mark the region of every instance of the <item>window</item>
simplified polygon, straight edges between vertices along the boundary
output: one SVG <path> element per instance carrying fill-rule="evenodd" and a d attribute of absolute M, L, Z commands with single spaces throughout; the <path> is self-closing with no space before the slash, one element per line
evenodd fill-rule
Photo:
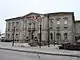
<path fill-rule="evenodd" d="M 14 22 L 12 22 L 12 25 L 14 25 Z"/>
<path fill-rule="evenodd" d="M 67 24 L 67 20 L 64 20 L 64 24 Z"/>
<path fill-rule="evenodd" d="M 61 34 L 59 33 L 57 33 L 56 36 L 57 39 L 59 40 L 61 36 Z"/>
<path fill-rule="evenodd" d="M 8 28 L 10 28 L 11 23 L 9 21 L 8 24 Z"/>
<path fill-rule="evenodd" d="M 57 22 L 57 24 L 60 24 L 60 19 L 62 18 L 56 18 Z"/>
<path fill-rule="evenodd" d="M 53 15 L 50 15 L 49 18 L 49 20 L 54 20 L 54 19 Z"/>
<path fill-rule="evenodd" d="M 61 43 L 61 35 L 62 34 L 58 33 L 56 35 L 57 42 L 58 44 Z"/>
<path fill-rule="evenodd" d="M 67 33 L 64 33 L 64 40 L 67 40 Z"/>
<path fill-rule="evenodd" d="M 50 35 L 51 40 L 53 40 L 53 34 L 51 32 Z"/>
<path fill-rule="evenodd" d="M 52 19 L 51 21 L 50 19 L 50 27 L 52 30 L 53 23 Z"/>
<path fill-rule="evenodd" d="M 57 24 L 60 24 L 60 22 L 61 21 L 57 20 Z"/>
<path fill-rule="evenodd" d="M 64 19 L 64 24 L 67 24 L 68 18 L 66 17 L 62 18 Z"/>

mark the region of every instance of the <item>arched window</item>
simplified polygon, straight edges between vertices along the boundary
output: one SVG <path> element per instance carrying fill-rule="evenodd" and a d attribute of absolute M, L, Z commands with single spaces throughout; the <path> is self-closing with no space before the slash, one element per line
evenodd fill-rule
<path fill-rule="evenodd" d="M 57 39 L 60 39 L 61 35 L 60 33 L 57 33 L 56 36 Z"/>
<path fill-rule="evenodd" d="M 61 34 L 59 33 L 56 34 L 57 43 L 60 44 L 61 42 Z"/>
<path fill-rule="evenodd" d="M 51 40 L 53 40 L 53 34 L 51 32 L 50 35 Z"/>
<path fill-rule="evenodd" d="M 64 33 L 64 40 L 67 40 L 67 33 Z"/>

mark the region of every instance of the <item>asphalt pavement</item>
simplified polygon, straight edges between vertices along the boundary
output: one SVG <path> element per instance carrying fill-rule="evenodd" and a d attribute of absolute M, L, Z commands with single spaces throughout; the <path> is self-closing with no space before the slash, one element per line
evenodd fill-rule
<path fill-rule="evenodd" d="M 54 56 L 50 55 L 36 54 L 31 53 L 19 52 L 6 50 L 1 50 L 0 48 L 0 60 L 61 60 L 59 59 L 64 60 L 80 60 L 80 59 L 75 57 L 61 56 L 52 55 Z"/>

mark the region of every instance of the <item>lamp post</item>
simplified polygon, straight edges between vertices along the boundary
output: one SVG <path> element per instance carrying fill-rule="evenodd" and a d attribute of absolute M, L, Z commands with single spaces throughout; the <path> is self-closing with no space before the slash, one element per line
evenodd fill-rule
<path fill-rule="evenodd" d="M 14 46 L 14 38 L 15 30 L 15 26 L 13 29 L 13 39 L 12 46 Z"/>
<path fill-rule="evenodd" d="M 41 20 L 40 23 L 40 49 L 41 47 L 42 38 L 42 34 L 41 29 L 42 31 L 41 27 L 42 27 L 41 23 L 42 21 L 43 15 L 40 15 Z"/>
<path fill-rule="evenodd" d="M 42 36 L 41 31 L 41 23 L 40 26 L 40 49 L 41 47 L 41 37 L 42 39 L 41 34 Z"/>
<path fill-rule="evenodd" d="M 50 33 L 49 24 L 49 14 L 48 16 L 48 47 L 50 47 L 50 42 L 49 37 Z"/>

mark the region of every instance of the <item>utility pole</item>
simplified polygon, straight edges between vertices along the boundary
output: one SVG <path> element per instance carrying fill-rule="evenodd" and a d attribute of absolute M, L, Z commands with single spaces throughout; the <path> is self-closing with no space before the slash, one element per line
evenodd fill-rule
<path fill-rule="evenodd" d="M 42 24 L 41 26 L 42 18 L 45 16 L 41 15 L 40 16 L 40 21 L 41 19 L 40 24 L 40 48 L 41 48 L 42 36 L 42 31 L 41 33 L 42 28 L 41 30 Z"/>
<path fill-rule="evenodd" d="M 50 35 L 49 28 L 49 14 L 48 16 L 48 47 L 50 47 L 50 43 L 49 36 Z"/>
<path fill-rule="evenodd" d="M 41 27 L 42 27 L 41 22 L 42 24 L 42 20 L 44 16 L 42 15 L 40 15 L 40 21 L 41 19 L 40 23 L 40 48 L 41 48 L 42 36 L 42 31 L 41 33 L 42 28 Z"/>
<path fill-rule="evenodd" d="M 42 36 L 41 31 L 41 23 L 40 26 L 40 49 L 41 47 L 41 37 L 42 39 L 41 34 Z"/>
<path fill-rule="evenodd" d="M 13 29 L 13 39 L 12 46 L 14 46 L 14 38 L 15 30 L 15 26 Z"/>

